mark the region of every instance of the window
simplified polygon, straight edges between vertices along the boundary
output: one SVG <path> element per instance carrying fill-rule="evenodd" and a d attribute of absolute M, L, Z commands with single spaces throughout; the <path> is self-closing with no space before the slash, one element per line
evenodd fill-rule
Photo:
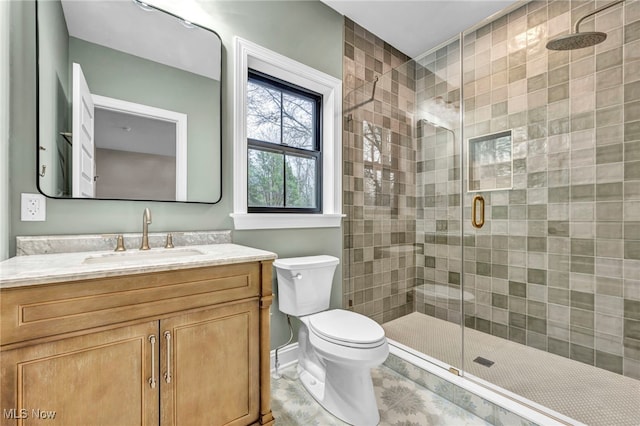
<path fill-rule="evenodd" d="M 248 213 L 280 212 L 316 213 L 322 211 L 320 170 L 322 158 L 321 151 L 321 114 L 322 96 L 318 94 L 271 77 L 253 70 L 249 70 L 247 86 L 247 112 L 248 180 L 247 185 Z"/>
<path fill-rule="evenodd" d="M 339 227 L 342 219 L 341 156 L 342 115 L 341 106 L 342 89 L 341 80 L 236 36 L 234 41 L 235 55 L 234 82 L 233 86 L 234 96 L 233 212 L 231 216 L 236 230 L 257 229 Z"/>

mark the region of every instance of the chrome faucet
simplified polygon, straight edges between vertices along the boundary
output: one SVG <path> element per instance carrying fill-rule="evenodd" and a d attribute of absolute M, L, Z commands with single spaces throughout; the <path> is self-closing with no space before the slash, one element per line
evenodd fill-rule
<path fill-rule="evenodd" d="M 148 235 L 148 225 L 152 223 L 151 213 L 149 208 L 145 208 L 143 215 L 143 227 L 142 242 L 140 250 L 150 250 L 149 244 Z"/>

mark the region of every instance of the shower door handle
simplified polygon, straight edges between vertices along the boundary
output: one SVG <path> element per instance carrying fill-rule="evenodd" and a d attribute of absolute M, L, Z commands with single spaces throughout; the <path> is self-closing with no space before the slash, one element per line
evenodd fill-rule
<path fill-rule="evenodd" d="M 476 195 L 473 199 L 472 204 L 472 215 L 471 222 L 474 227 L 478 229 L 482 228 L 485 222 L 485 202 L 484 198 L 480 195 Z M 478 221 L 477 212 L 477 208 L 479 203 L 480 207 L 480 218 Z"/>

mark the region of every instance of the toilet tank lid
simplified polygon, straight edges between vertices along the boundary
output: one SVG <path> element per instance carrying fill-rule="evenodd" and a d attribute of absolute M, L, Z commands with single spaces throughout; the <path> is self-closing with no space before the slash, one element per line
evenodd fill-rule
<path fill-rule="evenodd" d="M 280 258 L 275 260 L 273 265 L 277 268 L 286 270 L 299 269 L 317 268 L 335 265 L 339 264 L 339 259 L 333 256 L 325 255 L 318 255 L 316 256 L 310 256 L 290 258 Z"/>

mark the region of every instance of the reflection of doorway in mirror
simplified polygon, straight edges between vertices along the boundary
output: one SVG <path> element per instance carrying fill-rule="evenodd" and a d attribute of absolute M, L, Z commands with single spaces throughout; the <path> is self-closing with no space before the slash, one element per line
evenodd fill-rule
<path fill-rule="evenodd" d="M 147 199 L 177 201 L 187 201 L 187 116 L 181 113 L 93 94 L 90 99 L 93 103 L 94 133 L 93 179 L 95 188 L 93 196 L 98 198 L 135 199 Z M 82 162 L 73 161 L 73 178 L 82 175 Z M 82 119 L 74 115 L 74 122 Z"/>
<path fill-rule="evenodd" d="M 174 122 L 164 121 L 96 107 L 96 149 L 95 153 L 96 171 L 96 197 L 109 199 L 122 197 L 136 199 L 177 200 L 176 173 L 176 126 Z"/>

